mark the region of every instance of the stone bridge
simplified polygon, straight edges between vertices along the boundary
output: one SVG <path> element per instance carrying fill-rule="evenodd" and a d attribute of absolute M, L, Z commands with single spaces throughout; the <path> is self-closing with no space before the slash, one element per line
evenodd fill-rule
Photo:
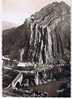
<path fill-rule="evenodd" d="M 43 67 L 42 65 L 40 70 L 40 67 L 39 67 L 34 70 L 28 71 L 26 71 L 22 70 L 24 71 L 16 70 L 14 70 L 19 72 L 19 73 L 14 79 L 10 85 L 11 85 L 13 89 L 17 89 L 18 86 L 22 87 L 23 86 L 27 86 L 27 87 L 31 86 L 35 86 L 40 84 L 44 84 L 50 81 L 55 80 L 55 81 L 60 79 L 64 77 L 65 75 L 64 71 L 65 67 L 62 63 L 62 65 L 54 66 L 49 66 L 51 65 L 47 66 L 45 66 Z"/>

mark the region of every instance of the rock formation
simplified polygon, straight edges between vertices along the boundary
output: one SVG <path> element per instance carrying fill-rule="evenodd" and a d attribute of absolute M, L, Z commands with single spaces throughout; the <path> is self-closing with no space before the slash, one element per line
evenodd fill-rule
<path fill-rule="evenodd" d="M 43 8 L 38 12 L 37 12 L 25 20 L 24 24 L 17 28 L 12 32 L 12 36 L 16 33 L 17 35 L 16 39 L 13 44 L 9 46 L 9 52 L 12 57 L 14 55 L 10 53 L 14 51 L 15 50 L 18 54 L 19 52 L 19 50 L 24 49 L 23 59 L 20 60 L 33 62 L 37 63 L 54 64 L 69 63 L 70 61 L 70 7 L 66 4 L 64 2 L 60 2 L 60 3 L 55 2 L 51 4 L 50 4 Z M 7 39 L 5 34 L 3 34 L 3 50 L 4 48 L 4 43 L 5 45 L 4 39 L 6 39 L 5 42 Z M 15 57 L 18 58 L 18 57 L 19 56 Z M 10 34 L 9 35 L 11 38 Z M 15 38 L 14 35 L 13 37 Z M 16 48 L 18 49 L 13 49 Z"/>

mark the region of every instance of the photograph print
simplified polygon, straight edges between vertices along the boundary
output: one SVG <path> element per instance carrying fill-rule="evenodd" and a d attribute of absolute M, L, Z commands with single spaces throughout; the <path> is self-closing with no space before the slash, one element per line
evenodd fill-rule
<path fill-rule="evenodd" d="M 5 97 L 55 97 L 70 97 L 71 95 L 71 0 L 2 0 L 3 5 L 3 9 L 2 32 L 2 62 L 3 60 L 2 67 L 2 96 Z"/>

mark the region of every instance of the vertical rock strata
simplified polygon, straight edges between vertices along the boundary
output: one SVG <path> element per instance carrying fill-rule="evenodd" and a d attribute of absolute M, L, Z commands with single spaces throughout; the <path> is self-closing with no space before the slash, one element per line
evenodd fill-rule
<path fill-rule="evenodd" d="M 45 63 L 49 64 L 60 63 L 64 63 L 68 62 L 69 64 L 70 58 L 70 7 L 66 4 L 64 2 L 60 2 L 60 3 L 55 2 L 53 3 L 48 5 L 25 20 L 24 24 L 17 28 L 12 32 L 10 30 L 10 33 L 7 38 L 6 32 L 3 37 L 4 40 L 5 38 L 5 43 L 3 39 L 3 44 L 4 53 L 8 52 L 6 51 L 11 51 L 7 53 L 11 53 L 12 51 L 12 55 L 11 55 L 12 57 L 14 52 L 14 48 L 15 48 L 15 52 L 19 53 L 18 52 L 19 49 L 20 51 L 20 55 L 22 50 L 23 51 L 24 49 L 24 53 L 22 53 L 21 57 L 21 61 L 28 61 L 38 63 Z M 10 41 L 10 45 L 6 43 L 10 37 L 12 40 L 12 46 Z M 15 41 L 13 40 L 15 37 L 16 34 L 16 38 Z M 18 49 L 17 51 L 16 48 Z M 14 37 L 13 35 L 14 33 Z M 11 36 L 12 34 L 12 38 Z M 4 46 L 5 44 L 5 48 Z M 8 32 L 9 34 L 9 31 Z"/>

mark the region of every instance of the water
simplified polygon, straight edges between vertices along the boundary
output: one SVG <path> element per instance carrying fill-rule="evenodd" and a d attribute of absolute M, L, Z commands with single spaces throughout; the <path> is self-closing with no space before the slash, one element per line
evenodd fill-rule
<path fill-rule="evenodd" d="M 24 49 L 23 47 L 20 51 L 20 60 L 22 63 L 23 59 Z"/>

